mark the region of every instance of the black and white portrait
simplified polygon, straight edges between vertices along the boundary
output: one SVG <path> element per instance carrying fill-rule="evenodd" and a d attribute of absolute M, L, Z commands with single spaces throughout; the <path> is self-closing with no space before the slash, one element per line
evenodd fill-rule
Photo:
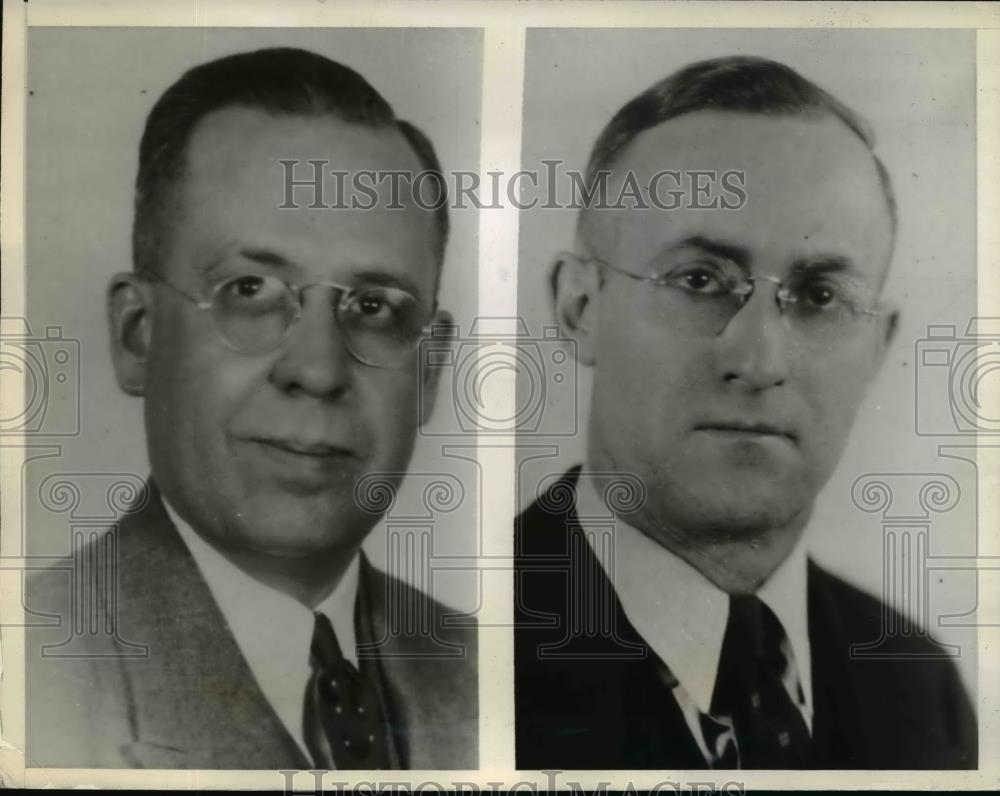
<path fill-rule="evenodd" d="M 432 578 L 432 556 L 476 553 L 475 482 L 421 430 L 433 412 L 441 373 L 420 344 L 430 328 L 463 322 L 476 309 L 475 215 L 452 219 L 446 202 L 417 203 L 407 189 L 390 196 L 384 174 L 417 175 L 442 192 L 444 171 L 477 168 L 480 34 L 473 30 L 282 31 L 252 30 L 39 29 L 29 39 L 28 325 L 42 348 L 73 345 L 74 360 L 53 359 L 64 376 L 41 434 L 73 420 L 58 457 L 27 466 L 29 551 L 38 569 L 27 588 L 27 759 L 31 765 L 85 768 L 297 769 L 475 768 L 479 751 L 474 580 Z"/>
<path fill-rule="evenodd" d="M 547 385 L 547 424 L 521 434 L 515 589 L 516 754 L 519 768 L 854 769 L 976 768 L 974 580 L 973 572 L 935 569 L 939 561 L 975 551 L 975 502 L 958 500 L 976 488 L 974 461 L 939 455 L 937 433 L 963 434 L 948 408 L 947 356 L 960 357 L 976 311 L 974 77 L 974 39 L 962 32 L 623 30 L 531 30 L 527 34 L 523 131 L 524 168 L 544 172 L 546 200 L 521 214 L 519 312 L 529 329 L 563 349 L 568 378 Z M 940 379 L 937 389 L 914 394 L 914 380 Z M 922 350 L 938 349 L 938 371 Z"/>
<path fill-rule="evenodd" d="M 980 787 L 997 779 L 1000 583 L 996 480 L 1000 458 L 1000 321 L 996 185 L 1000 185 L 1000 9 L 983 3 L 458 2 L 35 0 L 4 5 L 0 204 L 0 786 L 264 789 L 301 793 L 458 791 L 465 794 L 632 791 L 737 794 L 763 789 Z"/>

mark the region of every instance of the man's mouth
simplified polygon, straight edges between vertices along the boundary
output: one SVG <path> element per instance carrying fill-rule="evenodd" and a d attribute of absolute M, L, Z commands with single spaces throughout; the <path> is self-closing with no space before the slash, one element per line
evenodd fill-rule
<path fill-rule="evenodd" d="M 798 437 L 791 429 L 764 421 L 721 420 L 700 422 L 695 425 L 695 430 L 711 431 L 727 433 L 738 435 L 776 437 L 785 439 L 793 443 L 798 442 Z"/>
<path fill-rule="evenodd" d="M 278 438 L 251 438 L 250 441 L 283 452 L 320 459 L 350 456 L 354 455 L 352 450 L 348 447 L 337 443 L 325 441 Z"/>

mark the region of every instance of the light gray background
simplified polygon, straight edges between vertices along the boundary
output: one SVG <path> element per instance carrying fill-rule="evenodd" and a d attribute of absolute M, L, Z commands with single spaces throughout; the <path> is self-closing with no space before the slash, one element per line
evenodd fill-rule
<path fill-rule="evenodd" d="M 533 29 L 527 32 L 521 167 L 541 170 L 541 186 L 546 185 L 542 159 L 564 158 L 567 169 L 583 170 L 593 142 L 607 121 L 628 100 L 677 69 L 693 61 L 732 54 L 759 55 L 787 63 L 870 120 L 876 134 L 877 147 L 894 181 L 900 216 L 898 242 L 885 294 L 903 308 L 897 338 L 859 416 L 843 459 L 819 500 L 805 540 L 817 561 L 877 595 L 882 591 L 882 531 L 880 514 L 864 513 L 852 504 L 851 485 L 865 473 L 946 473 L 959 483 L 962 497 L 952 511 L 931 516 L 931 555 L 969 555 L 976 550 L 976 474 L 973 465 L 939 456 L 937 445 L 961 438 L 918 436 L 915 432 L 915 401 L 931 407 L 930 426 L 954 429 L 940 372 L 932 375 L 940 393 L 916 395 L 917 341 L 925 337 L 928 324 L 954 325 L 961 339 L 976 308 L 975 37 L 971 31 Z M 536 209 L 521 212 L 518 289 L 519 312 L 534 335 L 553 322 L 546 280 L 550 258 L 560 249 L 573 247 L 574 212 Z M 966 613 L 976 605 L 975 576 L 968 572 L 931 572 L 931 617 Z M 524 445 L 558 445 L 558 456 L 525 466 L 523 482 L 531 486 L 541 474 L 565 469 L 582 460 L 581 435 L 570 437 L 523 437 Z M 932 621 L 934 636 L 961 646 L 960 666 L 966 683 L 975 688 L 975 629 L 967 627 L 974 619 Z M 568 418 L 575 411 L 569 390 L 550 385 L 545 412 Z M 915 494 L 903 494 L 914 478 L 896 479 L 894 513 L 921 513 Z M 580 368 L 580 427 L 587 417 L 588 371 Z M 520 492 L 521 509 L 536 496 L 531 488 Z"/>
<path fill-rule="evenodd" d="M 28 319 L 35 337 L 44 335 L 46 325 L 60 325 L 64 336 L 80 340 L 80 436 L 54 440 L 63 446 L 61 456 L 30 464 L 26 469 L 28 542 L 33 555 L 56 555 L 68 551 L 69 519 L 39 505 L 38 486 L 52 473 L 148 473 L 140 402 L 119 392 L 110 365 L 104 315 L 104 290 L 109 275 L 131 267 L 130 230 L 138 145 L 147 113 L 162 92 L 188 68 L 223 55 L 270 46 L 294 46 L 317 52 L 356 69 L 390 102 L 399 117 L 415 122 L 432 139 L 444 169 L 479 171 L 479 127 L 482 35 L 480 29 L 253 29 L 31 28 L 28 33 L 27 290 Z M 451 474 L 462 481 L 464 498 L 445 502 L 449 509 L 422 523 L 421 528 L 433 527 L 433 555 L 474 555 L 478 552 L 479 502 L 476 473 L 468 462 L 441 455 L 442 439 L 420 439 L 410 471 Z M 477 309 L 477 213 L 467 210 L 452 213 L 452 227 L 439 303 L 466 329 Z M 471 574 L 434 575 L 433 596 L 462 608 L 473 610 L 479 603 L 478 580 Z M 421 512 L 423 489 L 432 478 L 408 479 L 400 493 L 396 516 L 411 517 Z M 365 546 L 376 563 L 386 565 L 384 525 L 374 530 Z M 99 488 L 106 480 L 75 477 L 83 488 Z M 418 573 L 401 573 L 427 589 Z"/>

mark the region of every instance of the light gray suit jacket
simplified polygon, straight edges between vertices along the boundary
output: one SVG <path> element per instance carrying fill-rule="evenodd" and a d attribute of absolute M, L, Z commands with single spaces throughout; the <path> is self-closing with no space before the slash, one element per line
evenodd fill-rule
<path fill-rule="evenodd" d="M 108 768 L 213 769 L 283 769 L 313 767 L 265 698 L 194 561 L 166 513 L 154 486 L 150 486 L 137 509 L 123 518 L 113 535 L 88 548 L 88 567 L 46 570 L 29 579 L 25 604 L 29 612 L 26 640 L 26 757 L 28 766 Z M 476 769 L 478 756 L 478 703 L 476 629 L 470 618 L 451 611 L 415 589 L 373 568 L 363 557 L 359 587 L 365 592 L 369 621 L 358 621 L 358 644 L 377 642 L 374 665 L 386 702 L 400 769 Z M 429 619 L 433 633 L 416 632 L 396 615 L 401 610 Z M 107 552 L 117 546 L 117 566 L 111 567 Z"/>

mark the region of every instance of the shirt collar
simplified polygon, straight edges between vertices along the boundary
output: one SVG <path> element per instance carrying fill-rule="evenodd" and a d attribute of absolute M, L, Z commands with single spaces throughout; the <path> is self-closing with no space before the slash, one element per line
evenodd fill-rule
<path fill-rule="evenodd" d="M 812 713 L 811 649 L 809 639 L 808 616 L 808 560 L 805 546 L 799 543 L 759 589 L 757 595 L 775 614 L 781 623 L 792 649 L 795 666 L 802 687 L 807 714 L 811 717 Z"/>
<path fill-rule="evenodd" d="M 629 621 L 668 668 L 702 712 L 709 714 L 729 610 L 729 596 L 685 561 L 637 529 L 609 512 L 589 476 L 584 472 L 580 475 L 577 492 L 577 514 L 585 535 L 611 581 Z M 800 544 L 758 591 L 758 597 L 778 615 L 790 643 L 809 715 L 812 709 L 811 666 L 807 617 L 807 558 Z M 601 534 L 613 527 L 613 544 L 601 544 Z"/>
<path fill-rule="evenodd" d="M 315 621 L 313 611 L 295 599 L 254 579 L 207 542 L 163 500 L 166 510 L 198 566 L 261 690 L 285 726 L 302 749 L 306 750 L 302 727 L 305 689 L 310 676 L 309 656 Z M 330 620 L 344 657 L 354 665 L 358 665 L 354 619 L 354 612 L 359 579 L 359 555 L 355 555 L 335 588 L 314 610 L 325 614 Z"/>

